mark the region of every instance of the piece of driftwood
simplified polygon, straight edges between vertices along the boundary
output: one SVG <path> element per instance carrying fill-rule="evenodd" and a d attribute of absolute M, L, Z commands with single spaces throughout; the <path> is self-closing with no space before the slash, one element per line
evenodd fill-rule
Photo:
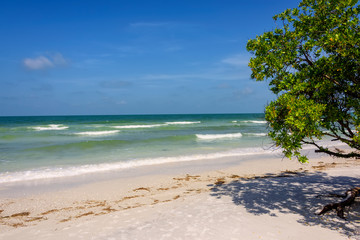
<path fill-rule="evenodd" d="M 318 214 L 319 215 L 325 214 L 327 212 L 334 209 L 335 211 L 336 209 L 337 214 L 340 218 L 345 219 L 344 214 L 344 208 L 347 206 L 349 206 L 354 202 L 355 198 L 359 195 L 360 191 L 360 187 L 356 187 L 346 191 L 344 195 L 338 195 L 344 198 L 343 199 L 343 200 L 339 202 L 327 204 L 323 208 Z"/>

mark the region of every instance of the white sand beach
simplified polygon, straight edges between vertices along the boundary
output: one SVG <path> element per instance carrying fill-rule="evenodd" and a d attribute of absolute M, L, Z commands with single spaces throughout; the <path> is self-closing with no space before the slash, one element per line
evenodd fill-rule
<path fill-rule="evenodd" d="M 345 213 L 347 220 L 342 220 L 333 212 L 320 216 L 315 214 L 326 204 L 340 199 L 324 196 L 329 193 L 342 193 L 349 188 L 359 186 L 360 174 L 360 159 L 336 159 L 322 155 L 311 155 L 310 164 L 303 164 L 276 156 L 265 156 L 250 160 L 227 158 L 204 162 L 200 161 L 155 166 L 136 170 L 124 177 L 103 177 L 85 176 L 77 184 L 61 183 L 33 183 L 3 187 L 0 191 L 0 239 L 225 239 L 360 239 L 360 206 L 358 201 Z"/>

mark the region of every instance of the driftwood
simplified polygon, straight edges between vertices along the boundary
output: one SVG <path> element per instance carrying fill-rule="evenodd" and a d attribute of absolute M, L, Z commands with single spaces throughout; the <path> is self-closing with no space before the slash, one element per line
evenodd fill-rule
<path fill-rule="evenodd" d="M 331 210 L 336 210 L 337 214 L 337 216 L 343 219 L 345 219 L 344 214 L 344 208 L 347 206 L 351 205 L 354 201 L 356 197 L 360 194 L 360 187 L 355 187 L 357 188 L 353 188 L 346 191 L 344 195 L 335 195 L 338 197 L 343 197 L 343 200 L 339 202 L 335 203 L 331 203 L 324 206 L 322 210 L 317 214 L 320 215 L 321 215 Z"/>

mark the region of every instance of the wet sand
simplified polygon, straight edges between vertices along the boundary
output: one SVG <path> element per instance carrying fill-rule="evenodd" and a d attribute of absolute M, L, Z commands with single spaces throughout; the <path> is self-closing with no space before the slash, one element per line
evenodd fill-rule
<path fill-rule="evenodd" d="M 135 169 L 124 173 L 109 173 L 86 176 L 74 179 L 59 179 L 0 187 L 0 239 L 161 239 L 360 239 L 360 208 L 358 202 L 346 213 L 347 221 L 338 218 L 334 212 L 321 216 L 315 214 L 327 203 L 340 200 L 324 196 L 328 193 L 342 193 L 350 187 L 359 186 L 360 174 L 360 159 L 335 159 L 324 155 L 310 154 L 310 164 L 301 164 L 293 160 L 284 159 L 276 155 L 241 158 L 229 158 L 164 165 Z"/>

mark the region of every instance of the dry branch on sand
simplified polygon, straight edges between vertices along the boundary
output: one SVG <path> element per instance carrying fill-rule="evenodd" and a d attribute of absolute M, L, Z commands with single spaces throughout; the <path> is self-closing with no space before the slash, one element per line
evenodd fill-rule
<path fill-rule="evenodd" d="M 336 195 L 336 197 L 343 197 L 343 200 L 339 202 L 327 204 L 323 208 L 318 214 L 319 215 L 325 214 L 325 213 L 330 211 L 331 210 L 336 210 L 337 214 L 340 218 L 345 219 L 344 214 L 344 210 L 346 206 L 350 206 L 353 202 L 354 204 L 355 199 L 360 193 L 360 187 L 356 187 L 346 191 L 344 195 Z"/>

